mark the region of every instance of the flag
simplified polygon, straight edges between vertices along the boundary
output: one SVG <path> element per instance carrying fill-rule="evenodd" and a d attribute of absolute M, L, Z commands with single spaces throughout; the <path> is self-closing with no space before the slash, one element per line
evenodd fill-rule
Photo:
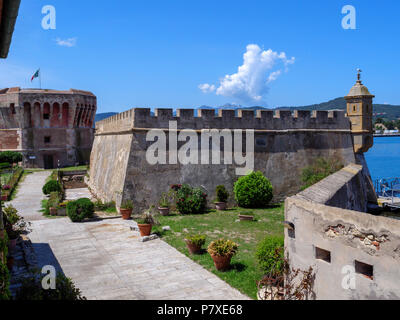
<path fill-rule="evenodd" d="M 31 79 L 31 83 L 35 78 L 38 78 L 40 73 L 40 69 L 38 69 L 32 77 Z"/>

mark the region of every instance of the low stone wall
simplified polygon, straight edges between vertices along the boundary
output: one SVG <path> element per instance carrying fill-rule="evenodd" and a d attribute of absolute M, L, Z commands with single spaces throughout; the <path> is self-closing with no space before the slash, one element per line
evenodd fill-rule
<path fill-rule="evenodd" d="M 365 211 L 368 199 L 367 191 L 363 187 L 363 170 L 361 166 L 351 165 L 311 187 L 298 195 L 287 198 L 285 204 L 285 220 L 294 224 L 294 230 L 285 229 L 285 245 L 292 267 L 306 269 L 312 265 L 316 274 L 314 288 L 316 299 L 400 299 L 400 221 L 394 219 L 378 216 L 355 210 Z"/>

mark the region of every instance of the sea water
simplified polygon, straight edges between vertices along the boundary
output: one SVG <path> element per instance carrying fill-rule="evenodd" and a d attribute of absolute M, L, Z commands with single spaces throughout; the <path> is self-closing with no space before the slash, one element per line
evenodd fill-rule
<path fill-rule="evenodd" d="M 375 181 L 376 179 L 400 177 L 400 137 L 374 137 L 374 145 L 365 155 L 366 160 L 369 168 L 372 180 Z"/>

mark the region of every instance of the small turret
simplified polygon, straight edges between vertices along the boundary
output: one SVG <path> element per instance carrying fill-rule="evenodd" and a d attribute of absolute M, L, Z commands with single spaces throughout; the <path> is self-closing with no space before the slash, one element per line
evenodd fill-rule
<path fill-rule="evenodd" d="M 345 98 L 347 102 L 347 116 L 351 121 L 355 154 L 356 153 L 363 153 L 368 151 L 373 145 L 373 130 L 372 125 L 373 103 L 373 99 L 375 96 L 370 93 L 367 87 L 362 84 L 361 79 L 361 70 L 358 68 L 357 80 L 355 85 L 351 89 L 349 93 Z"/>

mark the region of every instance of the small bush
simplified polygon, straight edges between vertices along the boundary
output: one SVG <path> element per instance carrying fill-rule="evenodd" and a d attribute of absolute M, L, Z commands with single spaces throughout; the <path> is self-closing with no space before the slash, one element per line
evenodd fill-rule
<path fill-rule="evenodd" d="M 190 235 L 185 237 L 185 239 L 194 245 L 198 247 L 202 247 L 205 244 L 206 240 L 206 236 L 198 234 L 199 235 Z"/>
<path fill-rule="evenodd" d="M 21 153 L 12 151 L 3 151 L 5 152 L 0 152 L 0 163 L 7 163 L 5 162 L 12 163 L 17 163 L 22 161 L 23 159 L 23 157 Z"/>
<path fill-rule="evenodd" d="M 58 192 L 58 193 L 62 191 L 62 188 L 60 184 L 57 180 L 50 180 L 43 186 L 42 190 L 45 195 L 48 195 L 53 192 Z"/>
<path fill-rule="evenodd" d="M 42 275 L 37 272 L 27 276 L 21 277 L 21 287 L 18 288 L 15 299 L 18 300 L 28 301 L 33 300 L 64 300 L 68 301 L 77 300 L 87 300 L 81 293 L 79 289 L 75 287 L 74 283 L 71 279 L 66 277 L 62 274 L 58 273 L 55 280 L 56 284 L 56 288 L 54 291 L 53 289 L 45 290 L 42 286 Z"/>
<path fill-rule="evenodd" d="M 304 190 L 311 186 L 343 168 L 343 165 L 339 162 L 333 159 L 327 160 L 323 158 L 317 158 L 311 166 L 306 167 L 302 170 L 302 174 L 301 178 L 303 183 L 304 183 L 301 189 Z"/>
<path fill-rule="evenodd" d="M 279 236 L 268 236 L 258 244 L 256 252 L 256 258 L 261 269 L 265 275 L 270 275 L 274 277 L 282 274 L 284 266 L 284 238 Z"/>
<path fill-rule="evenodd" d="M 61 201 L 60 196 L 58 192 L 52 192 L 51 191 L 50 196 L 46 204 L 45 213 L 47 215 L 51 214 L 50 213 L 50 208 L 58 208 Z"/>
<path fill-rule="evenodd" d="M 97 211 L 115 212 L 116 212 L 116 205 L 114 201 L 104 203 L 100 200 L 96 200 L 94 203 L 94 210 Z"/>
<path fill-rule="evenodd" d="M 246 176 L 240 177 L 234 185 L 234 189 L 235 199 L 240 206 L 246 208 L 264 208 L 269 204 L 272 199 L 273 195 L 273 188 L 269 180 L 259 171 L 253 172 Z"/>
<path fill-rule="evenodd" d="M 229 194 L 224 185 L 218 185 L 216 188 L 216 201 L 219 202 L 226 202 L 229 196 Z"/>
<path fill-rule="evenodd" d="M 11 164 L 8 162 L 2 162 L 4 163 L 0 163 L 0 169 L 7 169 L 11 167 Z"/>
<path fill-rule="evenodd" d="M 80 222 L 87 218 L 89 218 L 93 217 L 94 211 L 94 204 L 87 198 L 82 198 L 75 201 L 68 202 L 67 207 L 67 214 L 69 218 L 70 218 L 72 222 Z"/>
<path fill-rule="evenodd" d="M 237 253 L 238 249 L 238 244 L 230 240 L 220 239 L 219 239 L 210 243 L 207 250 L 210 255 L 221 256 L 233 256 Z"/>
<path fill-rule="evenodd" d="M 178 211 L 182 214 L 199 214 L 204 212 L 206 208 L 207 200 L 207 194 L 203 192 L 201 188 L 193 188 L 188 185 L 184 184 L 176 192 L 176 206 Z"/>

